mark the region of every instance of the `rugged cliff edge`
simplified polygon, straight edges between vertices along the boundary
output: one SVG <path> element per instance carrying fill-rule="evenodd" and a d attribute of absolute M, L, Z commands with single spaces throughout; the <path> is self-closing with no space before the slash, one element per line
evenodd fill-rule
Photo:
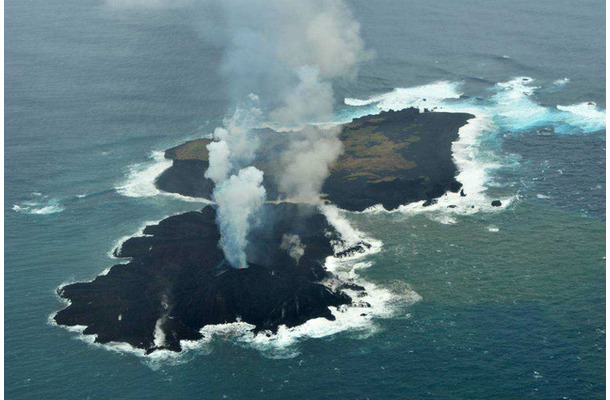
<path fill-rule="evenodd" d="M 70 301 L 70 305 L 56 314 L 55 321 L 61 326 L 88 326 L 83 333 L 97 335 L 96 343 L 125 342 L 150 353 L 159 349 L 181 350 L 180 340 L 197 340 L 203 336 L 199 331 L 203 326 L 240 321 L 253 325 L 255 331 L 276 331 L 279 325 L 295 326 L 317 317 L 335 319 L 328 306 L 352 305 L 352 298 L 342 291 L 349 288 L 352 293 L 363 293 L 364 289 L 350 282 L 341 282 L 324 268 L 325 258 L 334 254 L 329 240 L 341 240 L 316 207 L 283 204 L 265 206 L 266 223 L 257 227 L 247 248 L 248 268 L 236 269 L 228 266 L 218 245 L 219 235 L 215 221 L 215 209 L 209 205 L 200 212 L 191 212 L 165 219 L 157 225 L 146 226 L 143 236 L 130 238 L 114 251 L 117 257 L 130 258 L 128 263 L 114 265 L 106 275 L 100 275 L 90 282 L 74 283 L 58 288 L 58 295 Z M 286 235 L 297 236 L 303 252 L 297 263 L 286 244 Z M 345 253 L 360 251 L 367 244 L 360 244 Z"/>
<path fill-rule="evenodd" d="M 461 113 L 423 112 L 413 108 L 399 111 L 391 111 L 356 119 L 342 127 L 340 138 L 344 146 L 344 152 L 335 163 L 323 187 L 325 198 L 341 208 L 354 211 L 360 211 L 380 203 L 387 209 L 394 209 L 400 205 L 423 200 L 430 200 L 439 197 L 448 191 L 457 192 L 462 185 L 455 179 L 457 169 L 453 161 L 451 148 L 452 144 L 458 137 L 458 131 L 473 115 Z M 200 138 L 165 151 L 166 157 L 173 160 L 173 165 L 157 178 L 156 184 L 159 189 L 189 196 L 210 198 L 213 187 L 212 182 L 203 176 L 208 166 L 206 146 L 210 140 Z M 281 149 L 285 135 L 266 129 L 259 132 L 262 140 L 261 157 L 253 164 L 265 172 L 265 186 L 270 199 L 277 195 L 277 190 L 274 186 L 275 174 L 280 173 L 274 166 L 274 155 Z"/>

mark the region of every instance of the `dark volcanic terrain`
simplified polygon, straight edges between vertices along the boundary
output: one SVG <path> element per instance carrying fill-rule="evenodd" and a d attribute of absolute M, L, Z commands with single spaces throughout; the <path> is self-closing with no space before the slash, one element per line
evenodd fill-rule
<path fill-rule="evenodd" d="M 180 351 L 180 340 L 195 340 L 201 338 L 200 329 L 206 325 L 242 321 L 253 325 L 255 331 L 276 331 L 279 325 L 295 326 L 314 318 L 322 317 L 333 320 L 333 316 L 328 307 L 351 303 L 352 299 L 340 290 L 346 287 L 357 292 L 364 289 L 350 282 L 340 282 L 323 267 L 327 256 L 334 254 L 329 240 L 340 240 L 337 234 L 315 207 L 283 204 L 266 206 L 266 225 L 257 227 L 247 251 L 249 268 L 237 269 L 228 266 L 218 245 L 219 236 L 213 207 L 209 206 L 198 212 L 191 212 L 165 219 L 157 225 L 146 226 L 144 236 L 131 238 L 114 251 L 117 256 L 132 259 L 126 264 L 117 264 L 105 275 L 98 276 L 94 281 L 70 284 L 58 289 L 58 294 L 72 303 L 56 314 L 55 322 L 65 326 L 86 325 L 85 334 L 96 334 L 98 343 L 123 342 L 150 352 L 163 348 Z M 282 244 L 285 235 L 297 235 L 305 250 L 297 263 Z M 332 281 L 332 285 L 326 285 L 323 281 Z M 359 247 L 347 251 L 360 251 Z"/>
<path fill-rule="evenodd" d="M 327 256 L 348 256 L 367 249 L 370 245 L 361 242 L 351 248 L 344 246 L 336 255 L 331 244 L 342 240 L 316 206 L 281 203 L 265 205 L 263 221 L 250 233 L 247 251 L 248 268 L 236 269 L 228 265 L 218 244 L 220 237 L 215 219 L 215 210 L 211 205 L 200 211 L 174 216 L 145 228 L 143 236 L 130 238 L 114 251 L 116 256 L 129 259 L 128 263 L 114 265 L 107 274 L 98 276 L 91 282 L 75 283 L 59 288 L 57 293 L 71 304 L 56 314 L 55 321 L 64 326 L 85 325 L 85 334 L 95 334 L 98 343 L 125 342 L 149 353 L 159 349 L 181 350 L 180 340 L 195 340 L 202 337 L 200 331 L 203 326 L 241 321 L 251 324 L 254 331 L 276 331 L 280 325 L 296 326 L 314 318 L 335 319 L 328 307 L 352 304 L 352 299 L 344 290 L 357 297 L 364 295 L 364 288 L 349 282 L 341 281 L 324 268 Z M 388 210 L 410 202 L 435 199 L 448 191 L 458 191 L 462 185 L 454 179 L 457 171 L 452 159 L 451 146 L 458 136 L 458 129 L 474 116 L 468 114 L 424 112 L 412 109 L 358 118 L 343 126 L 340 135 L 345 150 L 334 164 L 323 189 L 325 199 L 344 209 L 360 210 L 380 203 Z M 166 157 L 173 160 L 173 166 L 158 177 L 156 184 L 162 190 L 192 196 L 210 198 L 213 188 L 212 182 L 203 176 L 208 165 L 207 140 L 201 139 L 167 150 Z M 276 156 L 288 142 L 291 134 L 258 129 L 262 152 L 253 164 L 264 171 L 268 199 L 278 199 L 275 176 L 281 172 Z M 354 306 L 367 307 L 362 301 L 355 301 Z"/>
<path fill-rule="evenodd" d="M 399 111 L 391 111 L 355 119 L 350 123 L 343 126 L 340 136 L 345 151 L 335 163 L 323 187 L 325 199 L 346 210 L 361 211 L 373 205 L 382 204 L 388 211 L 402 204 L 441 197 L 447 191 L 458 192 L 462 186 L 455 178 L 457 170 L 452 158 L 451 145 L 458 137 L 458 131 L 473 115 L 461 113 L 425 112 L 412 108 Z M 157 178 L 156 184 L 159 189 L 189 196 L 210 198 L 213 187 L 212 182 L 203 176 L 208 166 L 207 139 L 200 139 L 189 142 L 166 151 L 166 157 L 173 160 L 173 165 Z M 275 175 L 282 172 L 274 162 L 274 154 L 279 154 L 287 133 L 279 133 L 266 129 L 259 132 L 262 140 L 261 155 L 253 164 L 265 173 L 265 186 L 270 200 L 277 196 L 277 190 L 274 186 Z"/>

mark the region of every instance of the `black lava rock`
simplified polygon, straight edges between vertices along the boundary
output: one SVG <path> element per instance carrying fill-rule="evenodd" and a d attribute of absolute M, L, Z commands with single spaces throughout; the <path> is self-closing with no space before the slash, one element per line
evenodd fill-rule
<path fill-rule="evenodd" d="M 428 199 L 423 203 L 423 207 L 427 207 L 433 205 L 437 203 L 437 200 L 435 199 Z"/>
<path fill-rule="evenodd" d="M 458 131 L 474 115 L 461 113 L 433 112 L 421 112 L 413 107 L 399 111 L 390 111 L 355 119 L 350 123 L 344 125 L 339 137 L 344 145 L 344 153 L 336 161 L 322 188 L 327 200 L 346 210 L 359 211 L 378 204 L 389 210 L 395 209 L 401 205 L 440 197 L 449 191 L 456 193 L 463 187 L 456 179 L 457 169 L 452 157 L 452 144 L 458 137 Z M 167 150 L 166 157 L 174 160 L 172 166 L 157 178 L 156 185 L 161 190 L 190 196 L 210 198 L 213 187 L 212 182 L 203 177 L 208 165 L 206 150 L 201 140 L 192 142 L 198 151 L 188 152 L 189 143 Z M 277 164 L 277 156 L 288 142 L 289 135 L 281 135 L 268 129 L 260 131 L 261 150 L 253 165 L 265 172 L 265 184 L 268 199 L 277 198 L 276 175 L 282 171 Z"/>
<path fill-rule="evenodd" d="M 339 238 L 324 216 L 311 207 L 283 204 L 265 207 L 265 221 L 250 236 L 250 244 L 247 250 L 248 268 L 236 269 L 228 265 L 218 244 L 219 238 L 214 207 L 208 206 L 200 212 L 192 212 L 167 218 L 158 224 L 145 227 L 144 236 L 130 238 L 115 252 L 118 256 L 132 259 L 126 264 L 117 264 L 105 275 L 100 275 L 90 282 L 75 283 L 59 288 L 57 294 L 70 301 L 70 305 L 56 314 L 55 320 L 60 326 L 86 325 L 85 334 L 96 334 L 98 343 L 125 342 L 149 353 L 162 348 L 177 351 L 181 351 L 180 340 L 195 340 L 201 338 L 200 328 L 207 325 L 243 321 L 253 325 L 255 331 L 276 331 L 279 325 L 297 326 L 313 318 L 322 317 L 333 320 L 333 316 L 328 307 L 350 304 L 352 299 L 339 289 L 333 289 L 320 282 L 329 279 L 338 280 L 323 267 L 325 258 L 334 252 L 328 240 Z M 279 247 L 284 234 L 298 234 L 305 250 L 298 263 Z M 365 288 L 347 282 L 345 288 L 361 291 Z"/>

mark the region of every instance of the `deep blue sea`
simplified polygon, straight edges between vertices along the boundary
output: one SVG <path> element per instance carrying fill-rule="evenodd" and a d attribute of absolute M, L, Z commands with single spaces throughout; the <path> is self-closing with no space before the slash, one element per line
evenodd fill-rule
<path fill-rule="evenodd" d="M 54 293 L 62 283 L 92 279 L 115 262 L 108 254 L 123 237 L 135 234 L 146 222 L 203 207 L 201 203 L 159 193 L 150 183 L 167 165 L 160 152 L 169 147 L 212 132 L 230 108 L 226 82 L 218 71 L 224 49 L 205 41 L 189 8 L 115 9 L 98 0 L 9 0 L 5 1 L 5 396 L 11 399 L 143 399 L 164 398 L 231 399 L 517 399 L 600 399 L 605 397 L 605 254 L 606 190 L 605 4 L 602 0 L 486 1 L 349 1 L 367 46 L 376 56 L 362 65 L 356 80 L 336 82 L 337 119 L 411 105 L 476 113 L 478 122 L 462 133 L 455 154 L 474 212 L 450 212 L 444 207 L 405 207 L 393 214 L 379 210 L 344 215 L 356 229 L 383 243 L 382 250 L 359 261 L 357 276 L 394 295 L 384 312 L 369 324 L 333 334 L 313 333 L 281 348 L 265 349 L 223 334 L 177 358 L 146 358 L 119 348 L 94 345 L 80 335 L 49 323 L 50 315 L 65 306 Z M 503 199 L 502 208 L 489 207 L 490 199 Z"/>

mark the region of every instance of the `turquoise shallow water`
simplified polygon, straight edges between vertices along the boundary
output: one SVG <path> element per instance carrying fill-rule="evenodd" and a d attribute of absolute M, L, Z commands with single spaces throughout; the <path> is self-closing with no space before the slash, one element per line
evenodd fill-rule
<path fill-rule="evenodd" d="M 5 391 L 7 398 L 347 398 L 351 399 L 424 398 L 604 398 L 605 386 L 605 130 L 537 135 L 534 129 L 511 129 L 486 137 L 480 148 L 505 167 L 490 172 L 490 198 L 519 196 L 507 209 L 443 219 L 440 215 L 354 214 L 347 216 L 357 228 L 384 243 L 382 252 L 368 257 L 372 265 L 358 273 L 368 280 L 402 294 L 408 286 L 422 297 L 410 307 L 398 306 L 393 317 L 375 320 L 373 331 L 351 331 L 298 343 L 291 358 L 273 358 L 227 337 L 186 355 L 179 363 L 151 362 L 129 353 L 112 351 L 78 340 L 78 335 L 48 324 L 48 316 L 63 306 L 53 292 L 62 282 L 91 279 L 113 263 L 107 254 L 121 237 L 135 233 L 144 223 L 202 206 L 166 196 L 127 197 L 114 190 L 151 165 L 150 153 L 209 132 L 223 118 L 228 102 L 217 72 L 221 50 L 201 40 L 184 10 L 114 11 L 94 2 L 66 2 L 59 4 L 32 0 L 6 2 L 5 243 Z M 377 50 L 376 58 L 362 67 L 358 81 L 339 84 L 336 96 L 362 99 L 400 87 L 411 87 L 442 80 L 463 82 L 464 93 L 489 99 L 490 87 L 518 76 L 531 76 L 539 87 L 534 103 L 549 107 L 593 101 L 605 110 L 603 2 L 584 2 L 575 7 L 572 2 L 498 3 L 492 11 L 484 2 L 468 1 L 462 5 L 388 2 L 376 7 L 364 2 L 351 3 L 368 46 Z M 554 88 L 553 81 L 570 78 L 564 87 Z"/>

